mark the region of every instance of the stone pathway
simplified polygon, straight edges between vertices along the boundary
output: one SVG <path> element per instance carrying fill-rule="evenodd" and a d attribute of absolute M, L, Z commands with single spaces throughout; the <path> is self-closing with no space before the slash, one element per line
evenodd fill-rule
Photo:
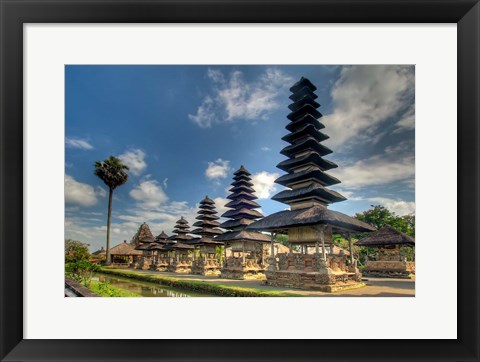
<path fill-rule="evenodd" d="M 363 279 L 366 286 L 362 288 L 342 291 L 334 293 L 326 293 L 317 291 L 313 291 L 285 288 L 268 286 L 257 280 L 240 280 L 222 279 L 217 277 L 185 274 L 179 274 L 167 272 L 157 272 L 146 270 L 124 269 L 119 269 L 146 275 L 158 275 L 188 280 L 203 281 L 218 284 L 222 284 L 243 287 L 254 288 L 262 290 L 282 291 L 305 296 L 340 297 L 415 297 L 415 280 L 404 279 L 384 278 L 369 277 Z"/>

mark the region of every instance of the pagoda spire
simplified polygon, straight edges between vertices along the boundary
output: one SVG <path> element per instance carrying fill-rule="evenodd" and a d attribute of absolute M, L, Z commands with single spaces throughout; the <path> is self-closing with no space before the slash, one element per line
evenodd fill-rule
<path fill-rule="evenodd" d="M 186 234 L 190 233 L 190 228 L 187 220 L 182 216 L 179 220 L 177 220 L 176 224 L 173 230 L 173 233 L 177 235 L 171 235 L 170 239 L 174 240 L 178 242 L 186 242 L 192 239 L 192 236 Z"/>
<path fill-rule="evenodd" d="M 275 180 L 276 183 L 289 188 L 276 194 L 271 199 L 290 205 L 293 210 L 318 205 L 325 207 L 332 203 L 347 200 L 341 195 L 327 187 L 340 183 L 338 179 L 324 172 L 338 166 L 334 163 L 323 158 L 333 152 L 321 143 L 330 137 L 321 131 L 326 126 L 318 120 L 323 116 L 318 110 L 321 105 L 314 100 L 318 97 L 315 93 L 316 88 L 307 78 L 303 77 L 289 89 L 293 93 L 289 98 L 294 102 L 288 106 L 291 111 L 287 117 L 290 121 L 285 128 L 290 132 L 281 139 L 290 143 L 279 152 L 289 158 L 279 163 L 276 167 L 288 173 Z"/>
<path fill-rule="evenodd" d="M 258 219 L 264 217 L 261 213 L 255 209 L 260 207 L 260 205 L 254 201 L 258 198 L 254 195 L 253 183 L 251 181 L 251 175 L 243 165 L 234 173 L 233 181 L 229 190 L 232 193 L 226 198 L 230 200 L 225 206 L 231 209 L 221 215 L 222 217 L 231 219 L 224 222 L 219 227 L 233 231 L 242 230 L 246 226 Z"/>
<path fill-rule="evenodd" d="M 155 239 L 147 223 L 145 221 L 139 228 L 136 233 L 133 237 L 130 243 L 133 246 L 138 246 L 142 244 L 151 243 L 153 243 Z"/>
<path fill-rule="evenodd" d="M 199 220 L 192 225 L 198 227 L 192 231 L 192 234 L 200 235 L 202 241 L 212 241 L 215 236 L 223 234 L 223 231 L 218 228 L 220 224 L 216 219 L 218 219 L 216 209 L 215 202 L 207 196 L 200 202 L 198 214 L 195 220 Z"/>

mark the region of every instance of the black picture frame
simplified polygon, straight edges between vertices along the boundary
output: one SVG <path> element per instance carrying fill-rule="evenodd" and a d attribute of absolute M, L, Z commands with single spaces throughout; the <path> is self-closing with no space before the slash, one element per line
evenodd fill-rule
<path fill-rule="evenodd" d="M 0 0 L 1 22 L 0 184 L 0 319 L 0 357 L 2 361 L 133 361 L 149 360 L 204 361 L 328 361 L 332 360 L 353 361 L 479 361 L 479 227 L 479 108 L 480 6 L 477 0 L 315 0 L 260 0 L 255 2 L 235 0 L 140 0 L 136 1 L 82 0 Z M 200 330 L 198 340 L 31 340 L 23 339 L 23 140 L 23 25 L 27 23 L 217 23 L 457 23 L 458 42 L 458 122 L 458 312 L 458 338 L 454 340 L 289 340 L 289 331 L 285 331 L 285 340 L 268 340 L 268 326 L 265 326 L 267 340 L 204 340 Z M 439 211 L 439 218 L 449 219 L 455 214 L 455 210 Z M 439 268 L 448 268 L 448 261 L 439 261 Z M 455 172 L 446 165 L 445 170 Z"/>

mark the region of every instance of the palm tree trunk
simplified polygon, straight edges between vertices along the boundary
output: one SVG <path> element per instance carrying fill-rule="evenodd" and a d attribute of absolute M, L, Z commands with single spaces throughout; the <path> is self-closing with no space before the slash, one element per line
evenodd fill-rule
<path fill-rule="evenodd" d="M 106 265 L 110 265 L 111 264 L 110 247 L 110 231 L 111 217 L 112 201 L 113 191 L 110 187 L 109 190 L 109 197 L 108 206 L 107 227 L 107 231 L 106 252 Z"/>

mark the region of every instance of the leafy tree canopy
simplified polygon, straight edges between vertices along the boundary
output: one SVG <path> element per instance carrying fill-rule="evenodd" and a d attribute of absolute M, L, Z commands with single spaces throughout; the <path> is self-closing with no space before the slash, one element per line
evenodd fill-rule
<path fill-rule="evenodd" d="M 89 260 L 90 256 L 90 253 L 88 249 L 88 244 L 83 243 L 80 241 L 69 239 L 65 239 L 65 263 L 72 263 L 76 262 Z"/>
<path fill-rule="evenodd" d="M 95 169 L 94 174 L 100 178 L 109 188 L 109 189 L 113 190 L 117 187 L 122 185 L 126 183 L 128 179 L 128 174 L 124 171 L 130 168 L 122 163 L 121 160 L 113 156 L 111 156 L 102 162 L 98 161 L 95 162 Z"/>
<path fill-rule="evenodd" d="M 382 206 L 378 205 L 373 205 L 370 209 L 361 213 L 357 213 L 355 216 L 357 219 L 367 223 L 379 229 L 387 225 L 405 233 L 406 234 L 415 237 L 415 217 L 413 214 L 402 216 L 398 216 L 393 212 Z"/>

